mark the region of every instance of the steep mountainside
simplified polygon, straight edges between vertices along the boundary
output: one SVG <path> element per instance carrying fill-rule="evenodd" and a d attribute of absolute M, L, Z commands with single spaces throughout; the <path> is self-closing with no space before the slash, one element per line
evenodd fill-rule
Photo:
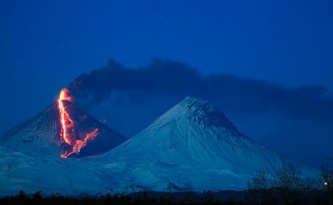
<path fill-rule="evenodd" d="M 71 147 L 68 146 L 61 137 L 61 130 L 60 121 L 57 103 L 53 103 L 44 110 L 25 122 L 20 124 L 7 132 L 0 140 L 0 145 L 7 148 L 25 153 L 29 152 L 30 153 L 58 156 L 62 153 L 71 151 Z M 93 132 L 97 127 L 98 133 L 95 138 L 88 141 L 86 146 L 79 152 L 71 155 L 75 157 L 79 157 L 99 154 L 108 151 L 126 140 L 123 136 L 87 114 L 72 103 L 66 101 L 65 103 L 69 114 L 72 118 L 74 124 L 73 135 L 76 138 L 73 140 L 83 140 L 87 133 Z"/>
<path fill-rule="evenodd" d="M 262 170 L 271 175 L 275 170 L 283 165 L 286 161 L 275 152 L 256 143 L 239 132 L 235 126 L 225 117 L 223 113 L 207 103 L 196 99 L 187 97 L 182 101 L 160 117 L 147 128 L 124 143 L 107 153 L 101 160 L 105 162 L 111 161 L 105 167 L 106 170 L 116 167 L 129 180 L 123 184 L 131 183 L 134 187 L 143 187 L 149 189 L 165 191 L 171 189 L 180 190 L 191 184 L 195 190 L 199 190 L 244 189 L 250 177 L 252 177 L 256 170 Z"/>

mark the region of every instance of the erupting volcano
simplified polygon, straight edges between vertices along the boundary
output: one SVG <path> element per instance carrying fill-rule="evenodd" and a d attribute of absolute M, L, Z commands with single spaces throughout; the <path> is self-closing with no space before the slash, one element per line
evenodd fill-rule
<path fill-rule="evenodd" d="M 61 154 L 61 158 L 66 158 L 72 154 L 74 153 L 78 153 L 80 152 L 82 148 L 86 146 L 88 142 L 88 140 L 94 139 L 98 134 L 98 128 L 96 128 L 91 132 L 86 134 L 86 135 L 83 140 L 77 139 L 79 140 L 76 140 L 75 135 L 75 131 L 74 122 L 67 111 L 64 101 L 67 101 L 72 102 L 72 98 L 69 95 L 69 89 L 65 88 L 61 90 L 58 100 L 58 107 L 60 120 L 61 128 L 61 132 L 60 136 L 65 143 L 71 146 L 71 151 L 65 151 L 65 153 Z"/>
<path fill-rule="evenodd" d="M 78 158 L 97 155 L 107 152 L 120 144 L 127 139 L 103 123 L 88 114 L 73 103 L 74 100 L 71 96 L 72 90 L 64 88 L 56 101 L 31 118 L 11 129 L 0 139 L 0 145 L 9 149 L 25 153 L 38 154 L 42 156 L 50 156 L 66 158 L 69 157 L 74 158 Z"/>

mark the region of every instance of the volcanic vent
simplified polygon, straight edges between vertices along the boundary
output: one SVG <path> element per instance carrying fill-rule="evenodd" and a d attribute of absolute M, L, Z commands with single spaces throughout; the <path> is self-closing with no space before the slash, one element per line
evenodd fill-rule
<path fill-rule="evenodd" d="M 36 115 L 32 118 L 8 131 L 0 140 L 0 145 L 16 151 L 60 156 L 64 158 L 71 157 L 80 157 L 100 154 L 110 150 L 126 140 L 123 136 L 89 115 L 72 103 L 67 90 L 65 87 L 61 92 L 58 100 Z"/>

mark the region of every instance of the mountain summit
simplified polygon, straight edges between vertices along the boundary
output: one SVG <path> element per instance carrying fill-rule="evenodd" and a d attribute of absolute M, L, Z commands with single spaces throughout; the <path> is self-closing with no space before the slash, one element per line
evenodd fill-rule
<path fill-rule="evenodd" d="M 133 186 L 144 187 L 148 189 L 166 191 L 171 184 L 178 189 L 183 189 L 189 181 L 196 190 L 221 190 L 230 189 L 234 190 L 246 188 L 247 182 L 257 170 L 262 170 L 269 174 L 272 173 L 284 164 L 286 160 L 273 151 L 262 146 L 256 143 L 239 132 L 232 122 L 228 120 L 224 114 L 212 105 L 194 98 L 187 97 L 153 122 L 150 126 L 124 143 L 107 153 L 101 160 L 117 163 L 122 162 L 120 167 L 124 167 L 123 172 L 128 176 L 123 178 L 131 178 L 131 182 L 124 182 L 124 184 L 133 183 Z"/>
<path fill-rule="evenodd" d="M 232 122 L 228 120 L 224 114 L 216 108 L 206 102 L 201 101 L 197 99 L 189 97 L 187 97 L 175 106 L 169 111 L 165 114 L 160 117 L 161 118 L 171 117 L 172 118 L 186 118 L 190 122 L 202 127 L 225 127 L 234 132 L 238 132 L 237 128 L 233 124 Z"/>
<path fill-rule="evenodd" d="M 59 113 L 57 103 L 55 102 L 33 117 L 25 122 L 22 123 L 10 130 L 0 139 L 0 145 L 9 149 L 26 153 L 28 153 L 58 156 L 65 152 L 69 153 L 72 151 L 68 144 L 65 143 L 61 137 L 61 129 Z M 80 157 L 99 154 L 108 151 L 126 140 L 123 136 L 92 117 L 70 102 L 65 101 L 67 111 L 72 117 L 75 126 L 73 130 L 74 140 L 83 141 L 84 137 L 98 128 L 98 133 L 96 137 L 88 142 L 84 142 L 87 145 L 78 152 L 71 154 L 75 157 Z"/>

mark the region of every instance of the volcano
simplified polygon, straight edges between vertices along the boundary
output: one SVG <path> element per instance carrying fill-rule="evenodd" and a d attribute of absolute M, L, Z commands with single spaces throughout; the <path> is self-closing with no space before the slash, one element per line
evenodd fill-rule
<path fill-rule="evenodd" d="M 102 161 L 114 162 L 105 166 L 110 167 L 124 168 L 121 172 L 126 175 L 121 178 L 127 178 L 131 180 L 122 184 L 131 184 L 131 187 L 143 187 L 143 190 L 149 190 L 170 191 L 170 189 L 177 190 L 186 190 L 189 182 L 194 190 L 238 190 L 245 189 L 248 181 L 254 174 L 257 170 L 262 170 L 269 175 L 272 174 L 285 163 L 289 162 L 274 151 L 258 144 L 241 133 L 238 130 L 226 117 L 222 112 L 206 102 L 203 102 L 194 98 L 187 97 L 160 117 L 147 128 L 124 143 L 112 150 L 102 157 Z"/>
<path fill-rule="evenodd" d="M 57 102 L 51 105 L 31 119 L 10 130 L 1 140 L 0 153 L 0 184 L 7 185 L 0 188 L 0 196 L 4 194 L 16 194 L 20 189 L 32 193 L 38 190 L 51 194 L 57 193 L 69 195 L 112 193 L 126 193 L 149 190 L 166 192 L 215 190 L 242 190 L 246 188 L 248 182 L 258 170 L 266 172 L 268 179 L 286 163 L 294 165 L 301 170 L 303 176 L 318 176 L 319 172 L 309 167 L 284 158 L 274 151 L 258 144 L 241 133 L 231 121 L 220 111 L 208 103 L 194 98 L 187 97 L 153 122 L 150 126 L 126 141 L 124 137 L 90 116 L 69 101 L 64 100 L 63 103 L 70 120 L 61 121 Z M 62 136 L 64 123 L 69 129 L 64 130 L 71 136 L 66 140 L 71 143 L 78 140 L 81 142 L 98 128 L 97 136 L 88 140 L 86 145 L 77 153 L 72 153 L 73 148 Z M 70 153 L 69 157 L 81 158 L 79 160 L 66 160 L 59 157 L 65 153 Z M 81 157 L 94 155 L 94 157 Z"/>
<path fill-rule="evenodd" d="M 61 136 L 61 125 L 58 106 L 57 102 L 52 104 L 30 119 L 20 124 L 7 132 L 0 140 L 0 145 L 9 149 L 25 153 L 49 155 L 60 156 L 65 153 L 70 153 L 69 157 L 81 157 L 100 154 L 110 150 L 126 140 L 123 136 L 92 117 L 79 108 L 74 104 L 68 101 L 63 101 L 64 104 L 68 113 L 71 117 L 75 126 L 72 131 L 74 140 L 83 142 L 87 134 L 95 132 L 97 136 L 86 143 L 85 147 L 76 152 L 72 152 L 73 148 L 66 143 Z"/>

